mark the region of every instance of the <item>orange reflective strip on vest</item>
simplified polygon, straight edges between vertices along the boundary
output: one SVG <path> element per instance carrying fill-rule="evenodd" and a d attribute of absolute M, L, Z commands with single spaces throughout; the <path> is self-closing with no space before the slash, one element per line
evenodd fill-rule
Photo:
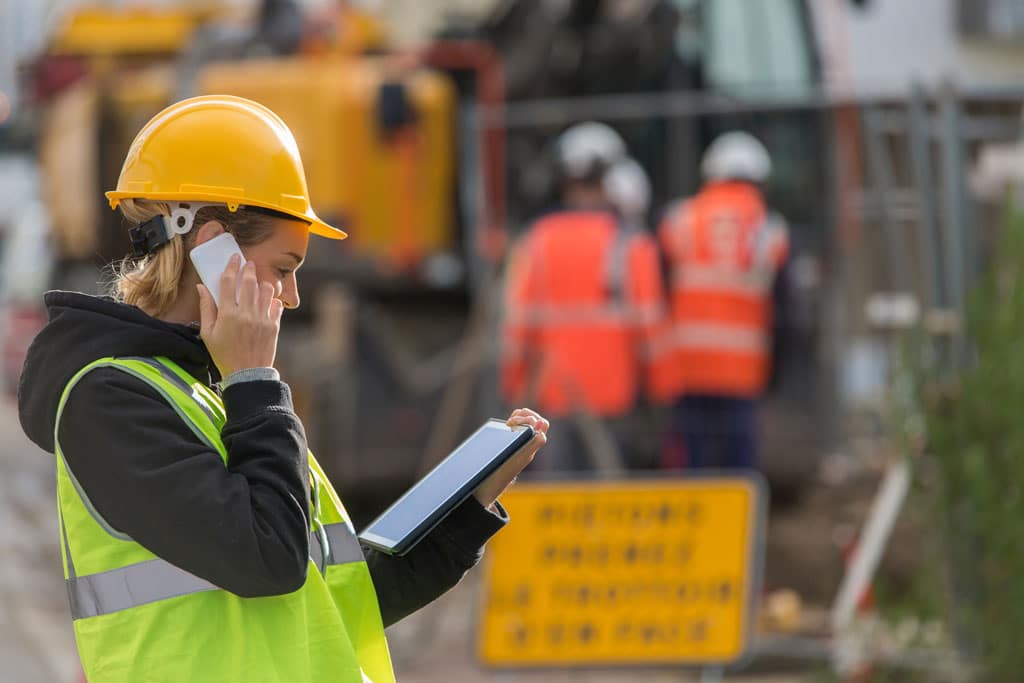
<path fill-rule="evenodd" d="M 765 334 L 762 330 L 742 327 L 704 323 L 685 323 L 677 326 L 672 337 L 672 342 L 676 348 L 687 350 L 694 349 L 709 349 L 758 355 L 768 353 L 768 342 Z"/>
<path fill-rule="evenodd" d="M 680 293 L 695 291 L 720 291 L 753 297 L 761 297 L 770 291 L 774 272 L 766 268 L 756 268 L 745 271 L 695 263 L 687 263 L 675 270 L 672 277 L 673 291 Z"/>

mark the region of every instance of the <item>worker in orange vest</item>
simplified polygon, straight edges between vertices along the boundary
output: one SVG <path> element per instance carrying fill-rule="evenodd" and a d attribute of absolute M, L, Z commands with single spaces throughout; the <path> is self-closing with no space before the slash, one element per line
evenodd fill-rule
<path fill-rule="evenodd" d="M 761 188 L 771 174 L 771 160 L 764 146 L 748 133 L 736 131 L 724 134 L 713 141 L 702 160 L 701 170 L 706 182 L 698 194 L 670 208 L 658 229 L 670 272 L 672 330 L 669 343 L 674 357 L 679 396 L 673 411 L 674 430 L 684 444 L 688 466 L 755 468 L 758 462 L 757 403 L 765 388 L 770 373 L 773 283 L 789 252 L 788 230 L 783 220 L 768 210 Z M 716 448 L 724 446 L 724 459 L 717 457 Z"/>
<path fill-rule="evenodd" d="M 665 320 L 660 265 L 655 241 L 640 231 L 627 229 L 605 191 L 605 173 L 625 157 L 625 145 L 617 133 L 603 124 L 590 122 L 571 127 L 558 139 L 557 150 L 562 183 L 562 207 L 538 219 L 523 236 L 514 254 L 508 270 L 502 337 L 501 385 L 504 398 L 515 406 L 531 400 L 555 420 L 548 457 L 550 469 L 579 470 L 591 467 L 588 435 L 578 428 L 580 415 L 596 418 L 609 430 L 628 466 L 630 444 L 625 442 L 625 418 L 635 409 L 642 386 L 650 398 L 670 400 L 672 385 L 659 370 L 656 341 Z"/>

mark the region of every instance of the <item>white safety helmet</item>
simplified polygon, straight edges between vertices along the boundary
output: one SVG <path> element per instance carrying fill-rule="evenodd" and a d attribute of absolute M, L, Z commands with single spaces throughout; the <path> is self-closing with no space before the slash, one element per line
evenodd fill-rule
<path fill-rule="evenodd" d="M 643 168 L 633 159 L 627 157 L 612 166 L 604 176 L 603 183 L 605 193 L 609 201 L 624 217 L 637 218 L 644 216 L 649 209 L 651 198 L 651 187 L 649 179 Z"/>
<path fill-rule="evenodd" d="M 701 172 L 705 179 L 712 180 L 741 179 L 763 184 L 769 177 L 772 169 L 770 156 L 762 143 L 749 133 L 738 131 L 733 131 L 717 137 L 711 144 L 704 155 L 701 164 Z"/>
<path fill-rule="evenodd" d="M 576 180 L 599 179 L 606 170 L 626 155 L 626 147 L 621 137 L 609 126 L 596 122 L 585 122 L 571 127 L 561 134 L 557 141 L 557 153 L 561 172 L 566 178 Z"/>

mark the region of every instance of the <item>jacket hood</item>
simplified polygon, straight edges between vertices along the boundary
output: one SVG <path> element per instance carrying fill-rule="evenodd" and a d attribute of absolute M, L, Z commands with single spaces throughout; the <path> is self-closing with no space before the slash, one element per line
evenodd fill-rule
<path fill-rule="evenodd" d="M 220 379 L 196 328 L 156 320 L 136 307 L 117 302 L 109 297 L 97 297 L 78 293 L 53 291 L 44 296 L 49 322 L 30 345 L 19 383 L 18 394 L 19 416 L 23 430 L 31 440 L 48 452 L 53 452 L 56 413 L 61 395 L 73 375 L 90 362 L 108 356 L 168 356 L 198 379 L 212 382 Z"/>

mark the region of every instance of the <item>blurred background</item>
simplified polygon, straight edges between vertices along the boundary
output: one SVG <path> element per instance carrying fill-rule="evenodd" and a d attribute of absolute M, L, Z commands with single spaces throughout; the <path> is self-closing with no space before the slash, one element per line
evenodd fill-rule
<path fill-rule="evenodd" d="M 311 441 L 359 526 L 384 508 L 484 419 L 529 396 L 544 411 L 543 396 L 509 387 L 516 306 L 513 259 L 531 259 L 531 225 L 572 205 L 564 132 L 586 121 L 609 125 L 645 178 L 624 205 L 606 196 L 621 227 L 656 249 L 665 330 L 679 324 L 679 290 L 671 237 L 681 204 L 721 180 L 744 180 L 785 224 L 786 243 L 763 286 L 766 381 L 744 399 L 757 406 L 757 462 L 771 493 L 753 657 L 728 679 L 755 681 L 1021 681 L 1024 657 L 1009 639 L 1024 627 L 1020 422 L 1024 377 L 1016 346 L 1024 324 L 1024 291 L 1015 280 L 1024 256 L 1017 211 L 1024 174 L 1024 0 L 541 0 L 0 0 L 0 374 L 7 394 L 0 413 L 0 671 L 10 681 L 80 681 L 60 570 L 51 457 L 30 445 L 17 424 L 15 394 L 25 349 L 46 320 L 41 294 L 50 288 L 102 293 L 108 266 L 128 253 L 127 230 L 101 194 L 114 186 L 129 144 L 144 122 L 171 102 L 198 94 L 227 93 L 261 101 L 282 116 L 296 134 L 317 213 L 351 234 L 344 243 L 315 242 L 299 278 L 303 307 L 286 315 L 278 357 Z M 691 670 L 495 672 L 478 667 L 472 649 L 478 576 L 474 573 L 450 595 L 391 629 L 392 652 L 402 681 L 698 680 Z M 602 437 L 579 440 L 576 470 L 659 475 L 696 466 L 680 421 L 680 389 L 652 397 L 629 397 L 629 406 L 603 412 L 583 397 L 551 408 L 569 429 Z M 714 178 L 702 164 L 711 142 L 730 130 L 750 133 L 770 158 L 771 174 Z"/>

